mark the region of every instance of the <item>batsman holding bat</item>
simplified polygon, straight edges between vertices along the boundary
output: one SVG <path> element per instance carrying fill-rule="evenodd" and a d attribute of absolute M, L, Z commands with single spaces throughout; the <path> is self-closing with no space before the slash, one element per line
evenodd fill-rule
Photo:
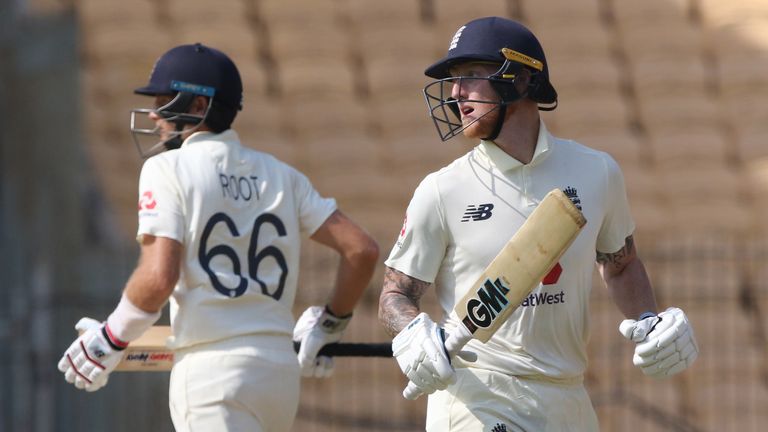
<path fill-rule="evenodd" d="M 221 51 L 199 44 L 177 46 L 161 56 L 154 66 L 147 85 L 134 92 L 154 97 L 154 108 L 132 111 L 131 128 L 142 155 L 152 155 L 145 163 L 140 176 L 138 241 L 142 248 L 139 263 L 126 285 L 119 304 L 103 323 L 86 317 L 76 324 L 82 334 L 66 351 L 58 366 L 69 383 L 90 392 L 103 387 L 129 344 L 148 330 L 159 318 L 164 304 L 170 300 L 172 334 L 170 345 L 175 351 L 169 394 L 172 421 L 177 431 L 289 431 L 298 408 L 300 376 L 329 376 L 333 366 L 330 359 L 316 356 L 322 345 L 339 340 L 379 258 L 376 241 L 338 210 L 335 200 L 321 197 L 304 174 L 267 154 L 243 146 L 231 125 L 242 104 L 242 84 L 236 65 Z M 294 326 L 292 309 L 296 295 L 301 239 L 304 235 L 339 252 L 340 258 L 336 284 L 326 305 L 309 307 Z M 152 137 L 150 151 L 144 152 L 140 137 Z M 302 342 L 297 360 L 292 339 Z"/>
<path fill-rule="evenodd" d="M 481 141 L 473 150 L 422 180 L 408 206 L 404 225 L 386 263 L 384 284 L 379 307 L 380 320 L 393 337 L 393 353 L 409 381 L 403 395 L 410 399 L 429 393 L 426 427 L 427 431 L 598 431 L 598 420 L 582 382 L 587 363 L 586 346 L 589 334 L 589 301 L 594 261 L 614 301 L 626 320 L 619 324 L 621 334 L 636 343 L 634 363 L 652 377 L 665 377 L 685 370 L 699 354 L 692 329 L 683 311 L 675 307 L 659 312 L 648 277 L 633 240 L 634 223 L 629 210 L 621 170 L 609 155 L 549 134 L 537 111 L 555 109 L 558 95 L 550 82 L 545 54 L 536 37 L 524 25 L 498 16 L 474 20 L 459 28 L 450 41 L 447 55 L 424 71 L 433 81 L 423 90 L 433 120 L 443 142 L 459 134 Z M 568 211 L 550 206 L 549 191 L 560 189 L 587 222 L 565 227 Z M 438 323 L 419 309 L 419 299 L 434 284 L 443 316 Z M 530 285 L 520 282 L 544 270 L 545 274 Z M 549 258 L 525 264 L 529 254 Z M 547 203 L 549 217 L 537 212 Z M 524 230 L 526 241 L 516 238 Z M 554 237 L 553 247 L 543 246 Z"/>

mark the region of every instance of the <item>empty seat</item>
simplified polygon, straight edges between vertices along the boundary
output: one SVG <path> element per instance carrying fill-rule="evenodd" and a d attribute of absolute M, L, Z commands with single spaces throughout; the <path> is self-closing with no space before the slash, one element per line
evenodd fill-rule
<path fill-rule="evenodd" d="M 661 96 L 665 99 L 675 95 L 688 96 L 699 94 L 704 94 L 709 91 L 714 81 L 712 77 L 715 72 L 712 65 L 705 65 L 699 57 L 679 58 L 653 59 L 634 59 L 630 60 L 633 84 L 636 92 L 640 98 L 652 100 L 656 96 Z"/>
<path fill-rule="evenodd" d="M 222 21 L 204 26 L 183 25 L 178 28 L 176 44 L 185 44 L 200 43 L 217 49 L 227 54 L 238 64 L 244 61 L 257 59 L 259 54 L 258 40 L 252 30 L 244 23 Z"/>
<path fill-rule="evenodd" d="M 656 181 L 660 182 L 664 197 L 671 202 L 679 203 L 717 200 L 742 199 L 746 197 L 749 180 L 745 173 L 736 171 L 723 164 L 713 160 L 711 163 L 695 165 L 682 165 L 660 169 Z"/>
<path fill-rule="evenodd" d="M 423 88 L 434 79 L 425 76 L 423 72 L 427 65 L 427 61 L 422 58 L 399 59 L 395 56 L 385 55 L 379 57 L 367 59 L 364 67 L 367 87 L 372 103 L 376 104 L 382 100 L 417 100 L 423 103 Z"/>
<path fill-rule="evenodd" d="M 570 1 L 560 1 L 556 2 L 533 0 L 525 0 L 521 2 L 522 14 L 532 26 L 541 28 L 545 33 L 548 26 L 563 25 L 570 27 L 574 24 L 580 25 L 583 24 L 591 26 L 598 25 L 601 19 L 600 0 L 585 0 L 576 2 Z"/>
<path fill-rule="evenodd" d="M 559 57 L 555 56 L 548 56 L 550 80 L 557 91 L 561 102 L 568 103 L 571 98 L 605 97 L 613 97 L 618 98 L 622 83 L 627 78 L 622 75 L 618 66 L 612 58 L 598 55 L 591 57 L 587 56 L 582 58 L 574 57 Z"/>
<path fill-rule="evenodd" d="M 721 117 L 724 112 L 713 98 L 705 94 L 675 95 L 664 96 L 660 94 L 648 94 L 638 93 L 638 102 L 640 119 L 645 127 L 652 133 L 664 134 L 668 131 L 683 131 L 688 130 L 694 133 L 698 130 L 717 127 L 721 124 Z"/>
<path fill-rule="evenodd" d="M 398 29 L 416 27 L 421 24 L 422 12 L 421 8 L 424 2 L 420 0 L 404 0 L 395 2 L 375 0 L 352 0 L 345 3 L 343 12 L 349 19 L 353 27 L 357 28 L 361 34 L 367 31 L 379 32 L 384 30 L 397 38 L 394 26 Z"/>
<path fill-rule="evenodd" d="M 664 131 L 652 131 L 649 142 L 655 163 L 667 167 L 673 167 L 699 165 L 707 166 L 713 163 L 725 163 L 728 158 L 729 152 L 728 143 L 722 135 L 720 130 L 714 127 L 686 128 L 682 127 Z"/>
<path fill-rule="evenodd" d="M 675 205 L 671 210 L 672 229 L 679 235 L 684 233 L 697 234 L 706 233 L 706 235 L 744 235 L 754 231 L 757 221 L 748 203 L 738 199 L 732 198 L 707 199 L 703 197 L 698 201 L 691 201 Z"/>
<path fill-rule="evenodd" d="M 204 30 L 210 26 L 214 26 L 219 27 L 227 24 L 231 27 L 246 26 L 249 15 L 246 7 L 248 3 L 241 0 L 219 0 L 215 2 L 201 1 L 177 0 L 165 0 L 157 3 L 162 7 L 166 7 L 165 11 L 175 23 L 178 27 L 187 28 L 191 27 L 197 30 Z"/>
<path fill-rule="evenodd" d="M 291 99 L 281 104 L 281 119 L 294 130 L 298 140 L 311 141 L 322 137 L 349 134 L 355 135 L 364 134 L 367 130 L 368 125 L 365 113 L 365 107 L 358 99 L 353 97 L 336 99 L 329 97 L 317 97 L 296 98 Z"/>
<path fill-rule="evenodd" d="M 615 36 L 604 25 L 572 21 L 568 25 L 549 27 L 543 27 L 539 30 L 532 24 L 532 29 L 541 43 L 550 65 L 550 75 L 560 68 L 559 62 L 567 62 L 568 66 L 579 64 L 586 67 L 595 59 L 600 62 L 610 61 L 615 40 Z M 570 67 L 566 72 L 575 72 Z"/>
<path fill-rule="evenodd" d="M 618 94 L 605 94 L 597 93 L 591 96 L 587 94 L 582 97 L 572 97 L 561 100 L 556 110 L 546 115 L 553 119 L 560 134 L 564 136 L 587 133 L 615 132 L 627 128 L 629 114 L 627 105 Z"/>
<path fill-rule="evenodd" d="M 643 158 L 643 145 L 637 136 L 631 133 L 627 128 L 611 131 L 585 132 L 581 135 L 571 134 L 567 130 L 563 131 L 563 138 L 571 138 L 587 146 L 597 150 L 603 151 L 611 155 L 622 167 L 639 165 Z"/>
<path fill-rule="evenodd" d="M 623 47 L 628 59 L 636 61 L 650 59 L 680 59 L 680 61 L 687 61 L 700 58 L 704 45 L 703 33 L 699 28 L 685 22 L 678 25 L 629 26 L 621 28 L 619 33 Z"/>
<path fill-rule="evenodd" d="M 154 20 L 155 14 L 155 7 L 154 2 L 147 0 L 141 0 L 126 2 L 110 2 L 99 0 L 80 0 L 72 2 L 75 6 L 79 21 L 84 28 L 89 30 L 98 29 L 107 29 L 125 25 L 139 24 L 146 25 Z"/>
<path fill-rule="evenodd" d="M 404 95 L 399 98 L 389 97 L 371 101 L 368 105 L 368 113 L 371 123 L 377 126 L 378 129 L 384 131 L 396 131 L 397 134 L 419 131 L 434 130 L 433 122 L 428 112 L 428 109 L 421 94 L 414 90 L 412 95 Z"/>
<path fill-rule="evenodd" d="M 296 29 L 300 29 L 302 25 L 313 25 L 319 23 L 323 23 L 329 26 L 336 25 L 339 14 L 345 2 L 341 2 L 332 0 L 315 0 L 299 4 L 283 0 L 259 0 L 257 3 L 257 15 L 260 21 L 271 26 L 289 26 Z M 311 35 L 309 35 L 311 42 Z"/>
<path fill-rule="evenodd" d="M 337 99 L 348 100 L 355 92 L 356 80 L 350 64 L 343 59 L 329 58 L 320 58 L 307 56 L 299 58 L 280 58 L 276 64 L 281 94 L 286 98 L 292 100 L 310 98 L 327 98 L 331 100 Z"/>
<path fill-rule="evenodd" d="M 768 4 L 763 0 L 741 0 L 734 2 L 725 2 L 717 0 L 699 0 L 701 14 L 708 24 L 718 27 L 730 24 L 743 22 L 750 19 L 759 18 L 763 19 L 768 18 Z"/>
<path fill-rule="evenodd" d="M 764 121 L 743 126 L 737 129 L 738 141 L 737 147 L 740 160 L 749 163 L 756 161 L 768 159 L 768 124 Z M 768 175 L 766 178 L 766 185 L 768 185 Z M 765 173 L 768 174 L 768 169 Z"/>
<path fill-rule="evenodd" d="M 269 46 L 274 57 L 280 60 L 300 57 L 334 59 L 341 61 L 347 60 L 350 56 L 352 42 L 347 32 L 340 28 L 318 20 L 296 25 L 269 25 Z"/>
<path fill-rule="evenodd" d="M 487 0 L 471 2 L 460 0 L 442 0 L 438 2 L 433 2 L 434 7 L 435 25 L 440 31 L 444 33 L 446 42 L 450 41 L 450 38 L 458 28 L 473 19 L 490 16 L 509 16 L 510 11 L 506 0 Z"/>
<path fill-rule="evenodd" d="M 668 25 L 676 25 L 681 24 L 687 21 L 690 14 L 689 4 L 689 0 L 651 0 L 635 1 L 613 0 L 610 3 L 617 22 L 620 27 L 627 26 L 637 26 L 658 29 Z"/>

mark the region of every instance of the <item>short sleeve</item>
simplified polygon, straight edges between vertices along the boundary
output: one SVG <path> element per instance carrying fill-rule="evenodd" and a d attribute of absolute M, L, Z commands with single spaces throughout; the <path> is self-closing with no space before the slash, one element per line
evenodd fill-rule
<path fill-rule="evenodd" d="M 424 179 L 415 191 L 407 209 L 404 222 L 398 238 L 385 263 L 389 267 L 425 282 L 434 283 L 444 257 L 448 243 L 448 236 L 444 228 L 443 215 L 439 193 L 436 182 L 436 176 L 433 174 Z"/>
<path fill-rule="evenodd" d="M 626 194 L 624 178 L 619 166 L 610 156 L 605 155 L 606 177 L 606 214 L 598 235 L 596 247 L 598 252 L 612 253 L 621 249 L 625 244 L 625 239 L 634 232 L 635 226 L 630 210 Z"/>
<path fill-rule="evenodd" d="M 314 187 L 309 179 L 302 173 L 295 169 L 291 168 L 294 194 L 299 215 L 300 227 L 301 232 L 306 234 L 311 235 L 318 229 L 337 208 L 337 204 L 335 199 L 322 197 Z"/>
<path fill-rule="evenodd" d="M 138 219 L 139 219 L 137 239 L 140 243 L 144 234 L 156 236 L 170 238 L 183 243 L 185 228 L 183 202 L 177 179 L 166 161 L 158 156 L 147 160 L 142 167 L 139 184 Z"/>

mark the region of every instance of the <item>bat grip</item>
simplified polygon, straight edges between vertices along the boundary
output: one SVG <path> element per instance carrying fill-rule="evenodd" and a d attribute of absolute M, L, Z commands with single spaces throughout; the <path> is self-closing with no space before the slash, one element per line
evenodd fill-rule
<path fill-rule="evenodd" d="M 392 357 L 392 351 L 391 344 L 387 343 L 331 343 L 322 347 L 317 356 L 342 357 Z M 294 340 L 294 349 L 297 353 L 300 348 L 300 342 Z"/>
<path fill-rule="evenodd" d="M 445 341 L 444 345 L 446 350 L 449 355 L 449 359 L 455 357 L 472 338 L 473 335 L 469 331 L 463 324 L 459 324 L 455 329 L 450 332 L 448 337 Z"/>

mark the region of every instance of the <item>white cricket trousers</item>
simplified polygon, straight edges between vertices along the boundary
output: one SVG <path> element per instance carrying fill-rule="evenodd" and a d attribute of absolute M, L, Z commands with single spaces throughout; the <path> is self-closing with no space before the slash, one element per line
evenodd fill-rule
<path fill-rule="evenodd" d="M 580 380 L 566 384 L 536 379 L 526 379 L 492 371 L 468 368 L 456 368 L 457 380 L 444 391 L 437 391 L 429 396 L 427 409 L 426 430 L 430 432 L 585 432 L 595 432 L 599 430 L 597 417 L 588 394 Z"/>
<path fill-rule="evenodd" d="M 239 337 L 213 343 L 197 345 L 186 349 L 177 350 L 170 380 L 169 402 L 172 421 L 177 432 L 289 432 L 298 408 L 300 385 L 300 370 L 290 336 L 259 335 Z"/>

